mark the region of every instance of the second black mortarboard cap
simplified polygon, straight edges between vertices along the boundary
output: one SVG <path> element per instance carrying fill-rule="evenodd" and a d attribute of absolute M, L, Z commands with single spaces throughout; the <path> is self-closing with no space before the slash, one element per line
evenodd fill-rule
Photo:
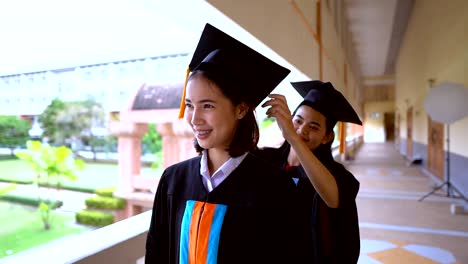
<path fill-rule="evenodd" d="M 235 87 L 242 96 L 245 101 L 252 106 L 256 106 L 262 102 L 290 72 L 290 70 L 278 64 L 227 34 L 208 23 L 207 23 L 203 31 L 189 66 L 189 72 L 200 70 L 222 75 L 225 81 L 234 83 L 228 87 Z M 185 93 L 183 93 L 183 97 L 181 103 L 181 111 L 179 117 L 183 116 Z M 219 89 L 226 89 L 224 86 Z"/>
<path fill-rule="evenodd" d="M 317 80 L 312 81 L 294 82 L 290 83 L 304 99 L 300 105 L 307 105 L 324 115 L 327 119 L 329 118 L 335 121 L 348 122 L 363 125 L 358 115 L 343 94 L 334 88 L 330 82 L 324 82 Z"/>

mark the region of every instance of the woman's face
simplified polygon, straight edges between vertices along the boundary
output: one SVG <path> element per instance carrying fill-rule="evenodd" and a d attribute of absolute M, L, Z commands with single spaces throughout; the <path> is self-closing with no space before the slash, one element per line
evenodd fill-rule
<path fill-rule="evenodd" d="M 244 115 L 240 115 L 240 106 L 234 106 L 230 100 L 223 95 L 219 87 L 201 75 L 196 75 L 191 78 L 187 84 L 186 91 L 186 97 L 185 101 L 186 105 L 185 114 L 185 118 L 192 128 L 195 137 L 201 147 L 205 149 L 219 149 L 226 150 L 229 146 L 233 138 L 237 128 L 239 120 Z"/>
<path fill-rule="evenodd" d="M 331 140 L 333 133 L 326 134 L 326 119 L 324 115 L 310 107 L 306 105 L 301 105 L 297 110 L 293 118 L 293 124 L 295 128 L 297 133 L 312 151 L 316 149 L 320 144 L 325 144 Z"/>

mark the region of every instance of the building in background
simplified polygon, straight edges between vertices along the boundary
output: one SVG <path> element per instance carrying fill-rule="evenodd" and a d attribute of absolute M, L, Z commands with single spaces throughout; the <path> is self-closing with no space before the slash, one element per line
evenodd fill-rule
<path fill-rule="evenodd" d="M 108 114 L 108 118 L 113 114 L 118 113 L 128 102 L 136 91 L 142 84 L 167 85 L 183 82 L 186 68 L 188 64 L 188 53 L 182 53 L 163 56 L 143 58 L 90 65 L 80 65 L 72 68 L 56 69 L 44 69 L 44 71 L 3 76 L 0 76 L 0 115 L 11 116 L 19 116 L 32 122 L 31 137 L 37 137 L 41 130 L 37 118 L 51 102 L 55 98 L 65 101 L 77 101 L 92 98 L 102 105 Z"/>

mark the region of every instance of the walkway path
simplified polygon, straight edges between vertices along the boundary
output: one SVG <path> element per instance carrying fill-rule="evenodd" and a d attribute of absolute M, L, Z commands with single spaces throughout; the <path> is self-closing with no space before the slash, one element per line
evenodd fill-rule
<path fill-rule="evenodd" d="M 462 203 L 457 199 L 444 197 L 443 191 L 428 197 L 422 201 L 418 201 L 422 196 L 432 190 L 433 183 L 428 176 L 424 175 L 418 165 L 408 166 L 405 159 L 395 149 L 392 143 L 366 143 L 359 151 L 354 160 L 346 163 L 346 167 L 355 174 L 361 185 L 357 200 L 359 215 L 362 246 L 359 264 L 370 263 L 400 264 L 409 263 L 415 264 L 432 263 L 468 263 L 468 215 L 451 215 L 450 206 L 455 203 Z"/>

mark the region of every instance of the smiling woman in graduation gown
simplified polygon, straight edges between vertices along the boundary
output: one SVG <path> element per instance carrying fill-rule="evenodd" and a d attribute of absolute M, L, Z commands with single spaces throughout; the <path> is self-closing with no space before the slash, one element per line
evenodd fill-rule
<path fill-rule="evenodd" d="M 294 188 L 293 184 L 282 171 L 249 153 L 258 143 L 258 129 L 253 110 L 290 72 L 207 23 L 188 69 L 192 72 L 183 96 L 185 100 L 181 105 L 181 109 L 186 107 L 185 115 L 196 136 L 195 147 L 202 155 L 170 166 L 164 172 L 160 180 L 155 197 L 152 217 L 147 238 L 145 262 L 161 264 L 182 264 L 297 263 L 292 247 L 298 233 L 292 221 L 296 216 L 291 204 Z M 223 178 L 222 182 L 214 183 L 219 176 Z"/>

